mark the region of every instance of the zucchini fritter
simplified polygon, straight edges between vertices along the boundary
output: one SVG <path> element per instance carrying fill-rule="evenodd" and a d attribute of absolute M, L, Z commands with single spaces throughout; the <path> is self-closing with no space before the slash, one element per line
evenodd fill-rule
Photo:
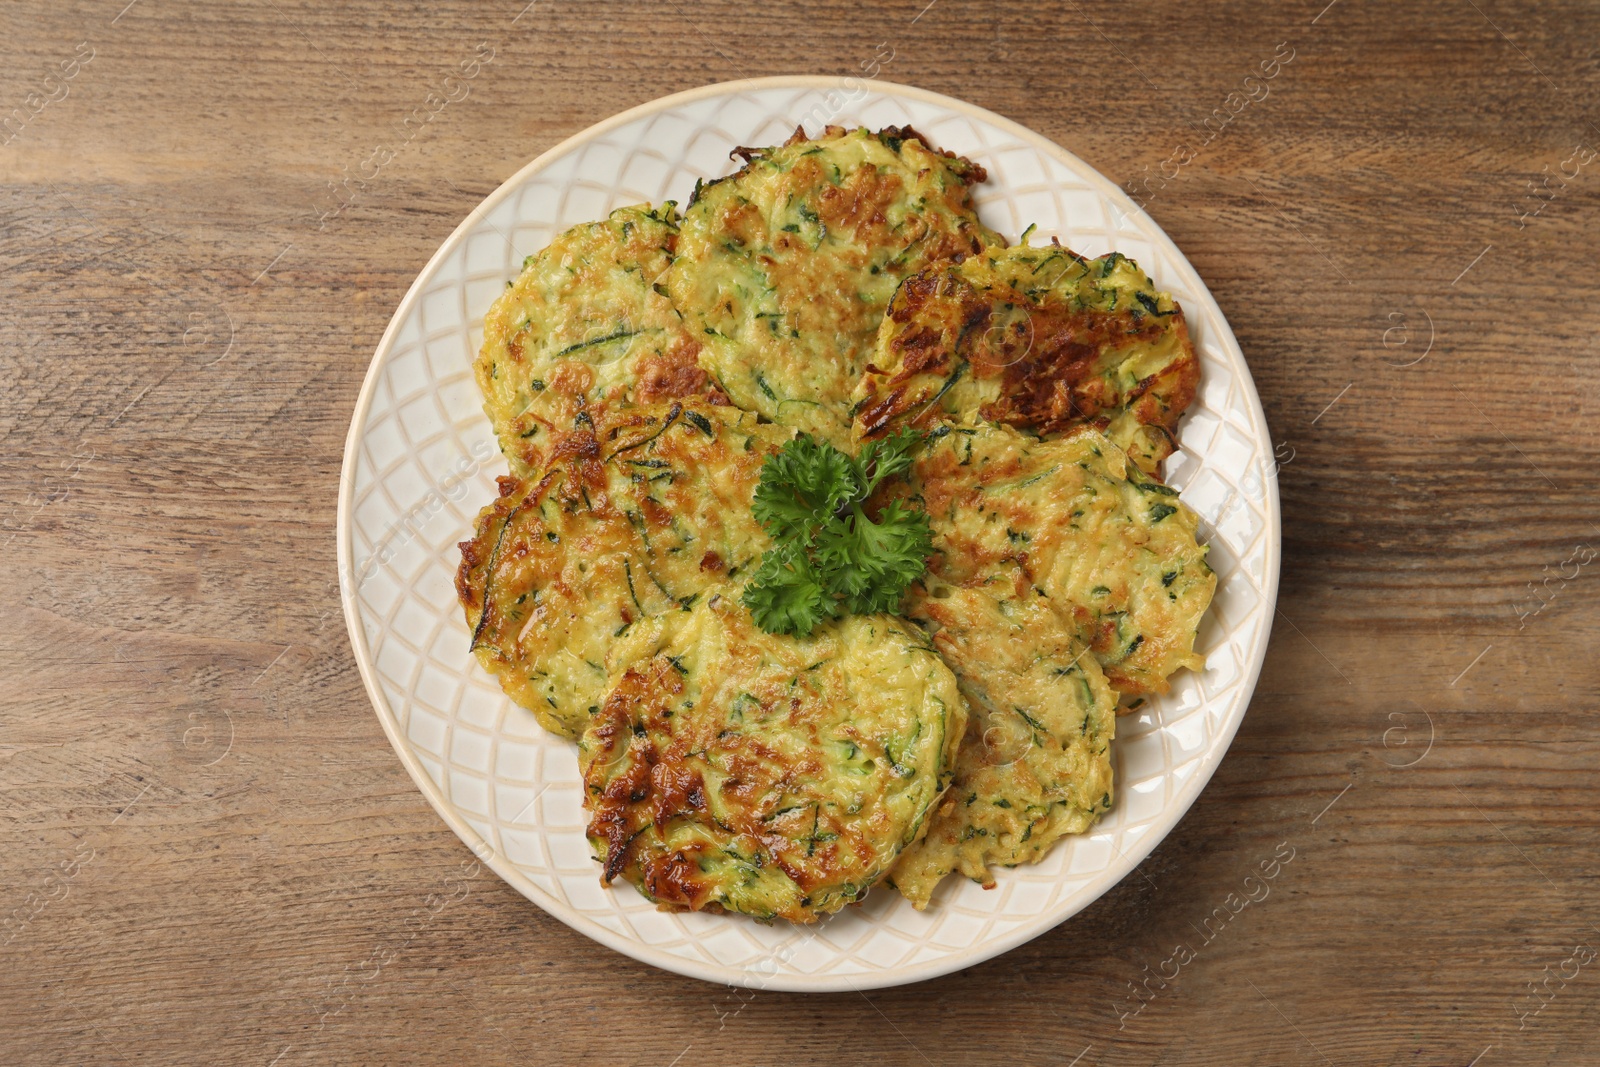
<path fill-rule="evenodd" d="M 699 342 L 685 331 L 664 287 L 678 231 L 674 207 L 669 202 L 656 211 L 645 205 L 618 209 L 603 221 L 576 226 L 557 236 L 547 248 L 525 260 L 523 271 L 487 313 L 483 345 L 474 367 L 487 412 L 514 473 L 540 473 L 553 450 L 552 432 L 569 428 L 580 410 L 600 420 L 612 406 L 712 395 L 707 376 L 698 363 Z"/>
<path fill-rule="evenodd" d="M 929 514 L 934 536 L 931 575 L 946 584 L 984 589 L 996 598 L 1018 604 L 1041 599 L 1071 624 L 1119 693 L 1144 694 L 1168 691 L 1167 677 L 1183 667 L 1202 669 L 1205 659 L 1193 650 L 1197 628 L 1214 592 L 1217 578 L 1205 561 L 1206 549 L 1196 541 L 1198 518 L 1169 487 L 1147 479 L 1108 438 L 1087 427 L 1061 439 L 1042 441 L 1009 427 L 987 424 L 974 428 L 941 428 L 914 465 L 915 485 Z"/>
<path fill-rule="evenodd" d="M 977 221 L 968 187 L 985 179 L 984 169 L 966 160 L 934 151 L 913 131 L 889 127 L 878 133 L 829 127 L 819 139 L 807 140 L 799 130 L 783 147 L 737 150 L 747 164 L 733 175 L 699 187 L 683 216 L 668 288 L 693 337 L 706 346 L 700 360 L 734 404 L 847 447 L 850 434 L 850 395 L 869 356 L 882 314 L 900 281 L 927 266 L 1005 242 Z"/>
<path fill-rule="evenodd" d="M 534 712 L 543 727 L 572 740 L 582 733 L 606 683 L 610 646 L 632 625 L 665 612 L 687 610 L 706 590 L 738 575 L 756 562 L 771 542 L 751 516 L 749 505 L 764 459 L 792 435 L 781 427 L 757 424 L 755 415 L 691 400 L 618 411 L 609 425 L 551 432 L 548 470 L 538 479 L 500 478 L 502 496 L 480 513 L 474 538 L 463 543 L 456 587 L 473 634 L 472 649 L 513 700 Z"/>
<path fill-rule="evenodd" d="M 1196 394 L 1199 366 L 1181 308 L 1128 259 L 1116 252 L 1091 262 L 1055 244 L 994 249 L 908 277 L 896 293 L 882 322 L 872 362 L 855 390 L 857 437 L 875 437 L 903 421 L 925 426 L 940 418 L 969 423 L 981 418 L 1056 434 L 1084 424 L 1102 430 L 1151 476 L 1171 452 L 1178 419 Z"/>
<path fill-rule="evenodd" d="M 990 865 L 1012 866 L 1035 861 L 1060 837 L 1085 831 L 1111 805 L 1112 773 L 1109 748 L 1115 729 L 1115 698 L 1095 660 L 1061 617 L 1041 599 L 1001 600 L 980 589 L 948 586 L 934 579 L 913 594 L 910 612 L 931 626 L 935 646 L 954 670 L 970 711 L 967 730 L 957 758 L 954 781 L 931 820 L 925 838 L 905 851 L 888 878 L 919 910 L 925 908 L 937 883 L 954 870 L 985 885 L 993 885 Z"/>
<path fill-rule="evenodd" d="M 593 815 L 588 831 L 608 882 L 620 874 L 663 907 L 676 910 L 724 910 L 805 923 L 861 898 L 919 833 L 948 780 L 967 714 L 953 675 L 919 630 L 887 615 L 857 616 L 823 626 L 805 639 L 761 632 L 734 595 L 724 593 L 635 627 L 618 645 L 618 660 L 628 657 L 579 744 L 587 806 Z"/>

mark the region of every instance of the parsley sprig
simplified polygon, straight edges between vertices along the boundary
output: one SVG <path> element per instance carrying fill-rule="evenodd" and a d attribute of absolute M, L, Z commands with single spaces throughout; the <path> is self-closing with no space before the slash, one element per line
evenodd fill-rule
<path fill-rule="evenodd" d="M 768 632 L 807 636 L 821 622 L 847 614 L 863 614 L 896 610 L 906 588 L 924 572 L 932 540 L 927 514 L 896 499 L 883 507 L 875 521 L 865 510 L 865 502 L 881 484 L 908 471 L 922 435 L 906 427 L 890 437 L 871 443 L 855 458 L 802 432 L 765 461 L 752 504 L 752 514 L 775 541 L 744 590 L 743 601 L 760 627 Z"/>

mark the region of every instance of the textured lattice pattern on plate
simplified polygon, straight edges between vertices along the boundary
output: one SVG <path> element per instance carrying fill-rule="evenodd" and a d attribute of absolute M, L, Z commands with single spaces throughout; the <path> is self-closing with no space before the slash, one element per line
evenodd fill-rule
<path fill-rule="evenodd" d="M 1019 127 L 950 99 L 878 85 L 852 103 L 831 81 L 777 79 L 704 90 L 657 103 L 593 129 L 512 179 L 464 223 L 420 277 L 380 345 L 353 426 L 342 489 L 339 555 L 358 660 L 387 733 L 440 814 L 514 887 L 579 930 L 648 962 L 704 978 L 778 988 L 866 988 L 929 977 L 1004 951 L 1072 915 L 1124 876 L 1177 821 L 1218 763 L 1240 721 L 1264 653 L 1277 580 L 1277 506 L 1269 440 L 1251 379 L 1230 330 L 1194 270 L 1154 223 L 1090 168 Z M 806 116 L 812 133 L 823 116 L 842 124 L 912 124 L 939 146 L 967 155 L 989 169 L 977 198 L 985 222 L 1014 239 L 1030 222 L 1089 257 L 1116 249 L 1132 257 L 1185 306 L 1204 365 L 1202 393 L 1181 428 L 1182 452 L 1169 463 L 1170 478 L 1205 520 L 1220 589 L 1199 643 L 1210 663 L 1204 674 L 1183 674 L 1171 694 L 1118 723 L 1115 808 L 1090 835 L 1060 843 L 1038 865 L 1002 872 L 993 891 L 957 879 L 946 882 L 929 910 L 919 914 L 889 890 L 812 928 L 764 927 L 738 917 L 662 914 L 626 885 L 603 890 L 584 838 L 575 750 L 541 731 L 474 663 L 452 585 L 457 548 L 503 467 L 470 372 L 485 310 L 528 256 L 562 229 L 634 202 L 687 199 L 696 179 L 726 174 L 732 146 L 781 142 Z"/>

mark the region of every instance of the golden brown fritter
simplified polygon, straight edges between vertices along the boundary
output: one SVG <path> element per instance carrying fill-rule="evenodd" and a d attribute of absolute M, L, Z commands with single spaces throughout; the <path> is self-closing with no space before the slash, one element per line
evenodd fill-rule
<path fill-rule="evenodd" d="M 761 632 L 734 595 L 712 594 L 688 612 L 674 612 L 638 625 L 618 643 L 618 660 L 627 659 L 579 745 L 592 840 L 608 881 L 620 874 L 666 909 L 726 910 L 805 923 L 861 898 L 919 833 L 948 779 L 967 714 L 953 675 L 916 628 L 889 616 L 857 616 L 826 624 L 804 639 Z"/>
<path fill-rule="evenodd" d="M 1109 746 L 1115 731 L 1116 695 L 1072 627 L 1041 598 L 1009 600 L 977 587 L 951 586 L 932 578 L 914 589 L 906 611 L 931 629 L 935 646 L 954 671 L 970 710 L 966 734 L 958 753 L 953 783 L 931 819 L 925 838 L 905 851 L 888 878 L 919 910 L 926 907 L 937 884 L 953 871 L 992 887 L 991 867 L 1036 862 L 1060 837 L 1085 831 L 1111 805 L 1112 775 Z"/>
<path fill-rule="evenodd" d="M 698 188 L 682 220 L 668 288 L 692 335 L 706 346 L 700 358 L 719 388 L 739 406 L 848 448 L 851 393 L 869 356 L 880 319 L 901 280 L 927 266 L 1004 242 L 976 220 L 969 187 L 986 179 L 982 168 L 966 160 L 937 152 L 912 130 L 889 128 L 877 133 L 829 127 L 820 138 L 806 139 L 800 131 L 782 147 L 738 150 L 747 163 L 738 173 Z"/>
<path fill-rule="evenodd" d="M 1206 548 L 1197 542 L 1198 518 L 1167 486 L 1148 480 L 1107 437 L 1088 428 L 1045 442 L 1009 427 L 987 424 L 974 428 L 943 428 L 915 462 L 913 488 L 927 509 L 935 540 L 929 573 L 942 584 L 982 589 L 1012 605 L 1042 601 L 1071 625 L 1119 693 L 1144 694 L 1168 691 L 1168 677 L 1180 668 L 1202 668 L 1205 660 L 1193 650 L 1197 629 L 1214 592 L 1217 578 L 1205 561 Z"/>
<path fill-rule="evenodd" d="M 575 740 L 582 731 L 607 682 L 608 655 L 614 642 L 640 620 L 689 608 L 708 589 L 738 578 L 767 549 L 770 540 L 750 516 L 749 504 L 764 460 L 791 435 L 779 426 L 758 425 L 753 415 L 706 403 L 690 401 L 615 411 L 613 423 L 552 433 L 546 472 L 537 479 L 501 478 L 501 497 L 481 513 L 474 538 L 464 542 L 456 588 L 473 632 L 472 651 L 515 701 L 534 712 L 546 729 Z"/>
<path fill-rule="evenodd" d="M 1181 309 L 1127 258 L 1116 253 L 1091 261 L 1056 245 L 991 250 L 908 277 L 896 293 L 880 328 L 872 361 L 855 390 L 857 437 L 875 437 L 904 421 L 926 427 L 944 419 L 968 425 L 980 419 L 1025 427 L 1049 436 L 1087 425 L 1104 432 L 1152 476 L 1172 449 L 1178 419 L 1194 397 L 1200 368 Z"/>
<path fill-rule="evenodd" d="M 700 341 L 685 331 L 664 287 L 677 236 L 677 219 L 672 203 L 655 210 L 645 205 L 618 209 L 603 221 L 575 226 L 556 237 L 546 249 L 526 259 L 522 272 L 490 310 L 475 371 L 488 415 L 515 474 L 539 473 L 556 447 L 556 434 L 580 428 L 577 417 L 604 421 L 615 408 L 693 398 L 722 400 L 699 364 Z"/>

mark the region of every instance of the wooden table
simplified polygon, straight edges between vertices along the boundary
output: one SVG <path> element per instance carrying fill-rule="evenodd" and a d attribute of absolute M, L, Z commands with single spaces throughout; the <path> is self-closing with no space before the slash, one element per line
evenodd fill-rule
<path fill-rule="evenodd" d="M 854 3 L 335 3 L 61 0 L 0 6 L 0 341 L 4 581 L 0 585 L 0 908 L 0 1058 L 9 1063 L 1024 1064 L 1599 1064 L 1597 668 L 1600 195 L 1600 11 L 1582 2 L 1104 4 Z M 769 73 L 853 74 L 884 42 L 894 54 L 879 76 L 960 96 L 1029 125 L 1138 191 L 1215 291 L 1251 363 L 1280 453 L 1285 561 L 1274 641 L 1249 715 L 1220 771 L 1187 817 L 1133 876 L 1053 933 L 965 973 L 872 995 L 810 996 L 728 990 L 645 968 L 570 931 L 487 874 L 437 914 L 430 898 L 467 855 L 400 768 L 362 692 L 339 614 L 332 543 L 338 470 L 352 405 L 378 336 L 414 275 L 463 215 L 527 159 L 629 105 L 708 82 Z M 399 152 L 367 194 L 318 229 L 339 183 L 482 41 L 496 58 Z M 1204 943 L 1197 928 L 1265 858 L 1293 850 L 1269 891 Z"/>

